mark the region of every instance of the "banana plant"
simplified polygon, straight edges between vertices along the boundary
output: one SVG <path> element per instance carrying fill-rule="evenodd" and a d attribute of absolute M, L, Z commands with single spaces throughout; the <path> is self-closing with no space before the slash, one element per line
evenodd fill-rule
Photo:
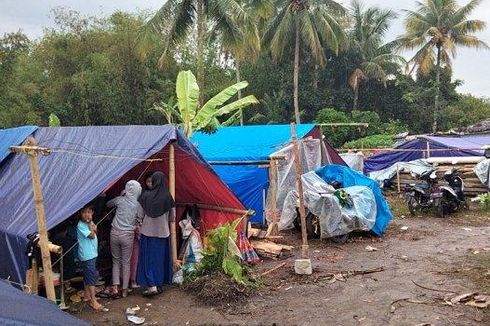
<path fill-rule="evenodd" d="M 169 102 L 152 108 L 165 115 L 168 121 L 173 121 L 173 117 L 177 118 L 186 136 L 191 137 L 194 132 L 199 130 L 212 131 L 220 126 L 229 124 L 236 119 L 238 110 L 260 103 L 252 94 L 232 102 L 227 103 L 230 99 L 236 95 L 238 91 L 248 87 L 248 82 L 244 81 L 237 83 L 226 88 L 212 98 L 201 107 L 199 107 L 199 87 L 197 83 L 196 78 L 191 71 L 181 71 L 178 75 L 176 85 L 177 103 L 176 107 Z M 221 124 L 217 118 L 227 114 L 232 114 L 231 118 Z"/>

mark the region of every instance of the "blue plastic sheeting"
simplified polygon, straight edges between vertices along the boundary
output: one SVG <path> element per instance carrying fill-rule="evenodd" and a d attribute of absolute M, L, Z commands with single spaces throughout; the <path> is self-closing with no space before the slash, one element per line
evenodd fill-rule
<path fill-rule="evenodd" d="M 207 165 L 184 136 L 173 126 L 115 126 L 39 128 L 34 135 L 39 146 L 45 146 L 54 150 L 49 156 L 39 156 L 39 161 L 48 229 L 54 227 L 76 212 L 137 164 L 161 150 L 170 140 L 177 140 L 176 147 L 192 155 L 199 161 Z M 31 179 L 28 160 L 25 155 L 17 154 L 3 164 L 0 175 L 0 277 L 5 278 L 11 276 L 13 281 L 19 282 L 24 279 L 27 268 L 27 258 L 25 254 L 26 235 L 37 230 L 37 225 L 34 208 Z M 93 153 L 111 156 L 94 158 Z"/>
<path fill-rule="evenodd" d="M 241 201 L 247 209 L 253 209 L 257 214 L 250 219 L 251 222 L 263 224 L 263 216 L 262 212 L 263 208 L 263 194 L 264 190 L 267 191 L 269 183 L 268 169 L 255 166 L 221 166 L 217 165 L 213 167 L 215 171 Z"/>
<path fill-rule="evenodd" d="M 417 139 L 406 142 L 394 148 L 399 149 L 409 149 L 414 151 L 399 151 L 401 152 L 390 151 L 377 154 L 365 160 L 364 169 L 365 173 L 382 170 L 387 168 L 398 162 L 407 162 L 419 159 L 424 158 L 424 153 L 427 149 L 427 145 L 429 142 L 430 153 L 430 157 L 450 157 L 473 156 L 482 156 L 482 151 L 478 149 L 485 145 L 490 144 L 490 135 L 467 135 L 455 137 L 435 136 L 423 136 Z"/>
<path fill-rule="evenodd" d="M 289 125 L 258 125 L 254 126 L 228 127 L 218 129 L 214 134 L 207 134 L 199 132 L 193 135 L 191 141 L 208 161 L 234 161 L 263 160 L 268 159 L 269 155 L 280 149 L 290 141 L 291 137 L 291 130 Z M 296 127 L 298 138 L 302 138 L 310 132 L 316 126 L 313 124 L 298 124 Z"/>
<path fill-rule="evenodd" d="M 15 146 L 20 145 L 28 136 L 35 132 L 38 127 L 34 126 L 24 126 L 22 127 L 6 129 L 0 129 L 0 164 L 10 153 L 9 146 Z"/>
<path fill-rule="evenodd" d="M 229 127 L 221 128 L 211 135 L 199 132 L 194 134 L 191 140 L 207 161 L 248 161 L 267 160 L 271 154 L 284 147 L 291 140 L 291 132 L 290 125 L 258 125 L 254 126 Z M 268 188 L 268 169 L 259 168 L 255 165 L 248 166 L 240 165 L 227 166 L 213 165 L 214 169 L 223 181 L 227 184 L 247 208 L 255 209 L 256 215 L 249 220 L 258 224 L 263 222 L 263 190 Z M 303 138 L 315 128 L 315 124 L 297 124 L 296 129 L 298 138 Z"/>
<path fill-rule="evenodd" d="M 89 324 L 70 315 L 60 310 L 55 304 L 40 296 L 27 294 L 15 288 L 6 282 L 0 281 L 0 325 L 23 326 L 63 326 L 67 325 L 74 326 L 88 326 Z"/>
<path fill-rule="evenodd" d="M 340 165 L 328 165 L 314 171 L 320 176 L 320 177 L 328 183 L 336 181 L 341 183 L 343 187 L 362 186 L 368 187 L 373 191 L 376 201 L 376 207 L 377 211 L 376 216 L 376 222 L 371 230 L 378 235 L 382 235 L 387 227 L 389 222 L 392 218 L 392 214 L 388 204 L 384 197 L 380 188 L 375 181 L 347 167 Z"/>

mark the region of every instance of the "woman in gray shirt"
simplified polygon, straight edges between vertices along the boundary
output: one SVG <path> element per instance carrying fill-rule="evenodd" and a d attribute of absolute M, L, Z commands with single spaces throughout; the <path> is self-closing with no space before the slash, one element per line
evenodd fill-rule
<path fill-rule="evenodd" d="M 142 188 L 138 181 L 133 180 L 126 182 L 124 194 L 113 199 L 107 203 L 107 207 L 116 207 L 116 212 L 112 224 L 110 238 L 110 242 L 113 265 L 112 271 L 113 285 L 112 294 L 117 296 L 122 277 L 122 296 L 126 297 L 128 293 L 128 287 L 130 276 L 130 264 L 133 247 L 133 243 L 135 231 L 138 222 L 137 217 L 138 212 L 141 208 L 138 199 L 140 196 Z"/>

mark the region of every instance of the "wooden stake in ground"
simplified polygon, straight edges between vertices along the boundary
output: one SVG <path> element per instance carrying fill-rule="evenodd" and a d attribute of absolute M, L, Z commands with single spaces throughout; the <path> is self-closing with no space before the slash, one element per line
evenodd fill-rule
<path fill-rule="evenodd" d="M 293 153 L 294 161 L 296 176 L 297 189 L 299 197 L 299 211 L 301 223 L 302 241 L 302 258 L 308 258 L 308 246 L 306 224 L 305 215 L 306 215 L 304 203 L 304 198 L 303 187 L 301 178 L 303 171 L 300 159 L 299 152 L 299 148 L 297 138 L 296 129 L 296 125 L 293 123 L 291 123 L 291 136 L 293 147 Z"/>
<path fill-rule="evenodd" d="M 273 235 L 277 235 L 279 233 L 278 226 L 279 218 L 277 210 L 277 197 L 276 199 L 277 193 L 277 162 L 275 159 L 271 159 L 269 165 L 270 194 L 269 192 L 270 198 L 271 210 L 272 222 L 267 231 L 267 236 Z"/>
<path fill-rule="evenodd" d="M 48 148 L 37 147 L 34 138 L 30 137 L 27 141 L 27 146 L 14 146 L 10 148 L 12 152 L 27 154 L 29 158 L 30 170 L 32 179 L 35 208 L 38 226 L 38 230 L 40 238 L 39 243 L 40 244 L 43 267 L 44 275 L 44 282 L 48 299 L 54 302 L 56 301 L 52 270 L 51 260 L 45 215 L 44 203 L 40 178 L 40 172 L 37 157 L 38 154 L 48 155 L 50 152 Z"/>
<path fill-rule="evenodd" d="M 169 152 L 169 191 L 175 201 L 176 200 L 175 195 L 175 151 L 174 144 L 170 143 Z M 177 246 L 176 229 L 176 225 L 175 221 L 171 222 L 170 223 L 171 249 L 172 256 L 174 269 L 178 268 L 177 253 Z"/>

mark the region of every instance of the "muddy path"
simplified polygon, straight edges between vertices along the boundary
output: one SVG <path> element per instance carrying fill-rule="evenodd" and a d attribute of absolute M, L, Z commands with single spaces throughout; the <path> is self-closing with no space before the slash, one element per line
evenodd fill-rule
<path fill-rule="evenodd" d="M 490 216 L 477 211 L 472 211 L 444 220 L 430 217 L 414 218 L 396 217 L 382 238 L 356 236 L 345 244 L 336 244 L 326 241 L 315 240 L 310 242 L 310 253 L 314 270 L 313 276 L 299 277 L 293 273 L 294 260 L 299 251 L 295 250 L 293 256 L 281 261 L 266 260 L 255 268 L 254 272 L 261 273 L 285 261 L 285 266 L 265 276 L 259 292 L 243 304 L 217 307 L 212 303 L 205 305 L 198 303 L 192 295 L 185 293 L 177 287 L 171 288 L 158 297 L 146 299 L 136 293 L 123 300 L 105 301 L 110 312 L 94 313 L 84 306 L 76 315 L 97 325 L 126 325 L 124 310 L 137 304 L 142 308 L 139 315 L 146 318 L 146 325 L 400 325 L 490 325 L 490 309 L 480 310 L 460 304 L 452 306 L 444 305 L 444 297 L 448 295 L 447 290 L 457 293 L 474 292 L 490 292 Z M 382 267 L 382 271 L 364 275 L 330 277 L 338 272 L 368 270 Z M 290 233 L 285 236 L 284 242 L 290 244 L 300 244 L 296 234 Z M 367 246 L 375 247 L 376 251 L 365 250 Z M 403 225 L 409 229 L 402 230 Z"/>

